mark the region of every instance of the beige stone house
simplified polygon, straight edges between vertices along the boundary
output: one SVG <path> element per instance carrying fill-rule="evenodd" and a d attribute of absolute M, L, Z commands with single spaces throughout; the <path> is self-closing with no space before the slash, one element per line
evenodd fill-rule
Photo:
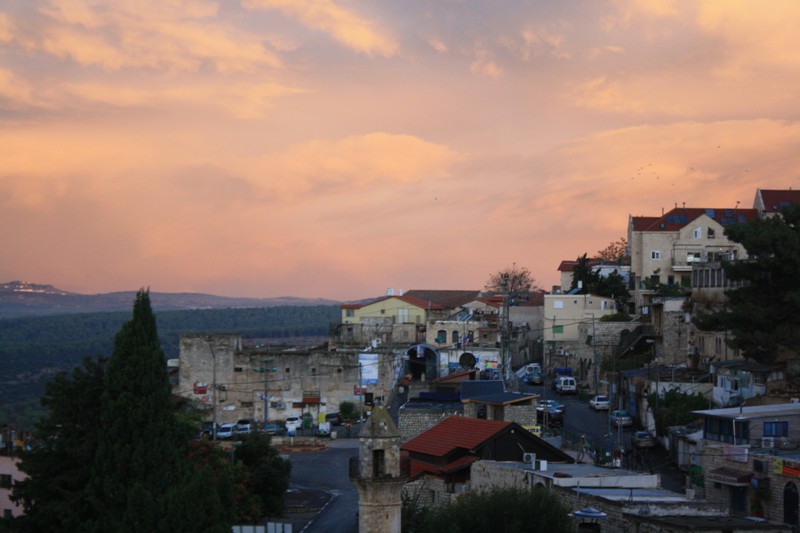
<path fill-rule="evenodd" d="M 757 217 L 759 212 L 755 209 L 729 208 L 696 208 L 677 207 L 659 216 L 629 216 L 628 229 L 628 242 L 631 264 L 631 280 L 636 309 L 649 305 L 654 291 L 646 286 L 645 281 L 690 289 L 692 284 L 692 268 L 694 264 L 721 259 L 730 260 L 746 257 L 746 250 L 739 244 L 728 240 L 724 233 L 725 227 L 732 224 L 744 223 Z"/>

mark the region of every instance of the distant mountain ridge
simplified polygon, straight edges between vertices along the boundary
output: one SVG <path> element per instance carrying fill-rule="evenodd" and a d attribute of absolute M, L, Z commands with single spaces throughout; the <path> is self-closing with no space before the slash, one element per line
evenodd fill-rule
<path fill-rule="evenodd" d="M 39 284 L 20 281 L 0 283 L 0 318 L 43 316 L 64 314 L 130 311 L 134 302 L 136 291 L 127 291 L 90 295 L 66 292 L 48 284 Z M 318 298 L 314 299 L 292 297 L 260 298 L 227 297 L 198 293 L 166 293 L 150 292 L 150 300 L 154 311 L 168 311 L 202 309 L 247 308 L 291 306 L 336 305 L 342 302 Z"/>

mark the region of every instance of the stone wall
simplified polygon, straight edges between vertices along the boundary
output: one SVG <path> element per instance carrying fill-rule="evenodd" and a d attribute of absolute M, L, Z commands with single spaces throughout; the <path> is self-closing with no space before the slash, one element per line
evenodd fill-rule
<path fill-rule="evenodd" d="M 425 476 L 412 482 L 406 484 L 403 489 L 403 493 L 405 497 L 414 502 L 414 505 L 423 508 L 433 508 L 453 502 L 460 496 L 469 492 L 470 488 L 469 484 L 461 484 L 454 486 L 451 490 L 443 480 L 428 476 Z"/>
<path fill-rule="evenodd" d="M 460 403 L 456 406 L 451 407 L 409 408 L 400 408 L 399 413 L 398 428 L 400 432 L 401 439 L 401 443 L 405 443 L 431 428 L 449 416 L 461 416 L 463 411 Z"/>
<path fill-rule="evenodd" d="M 537 413 L 535 405 L 530 403 L 523 405 L 506 405 L 504 408 L 504 421 L 515 422 L 522 426 L 531 426 L 537 424 Z"/>

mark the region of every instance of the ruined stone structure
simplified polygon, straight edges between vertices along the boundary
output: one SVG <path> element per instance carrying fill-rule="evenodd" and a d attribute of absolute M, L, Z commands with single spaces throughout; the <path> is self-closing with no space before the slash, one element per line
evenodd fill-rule
<path fill-rule="evenodd" d="M 209 419 L 215 419 L 219 423 L 231 423 L 241 419 L 281 421 L 290 416 L 299 416 L 303 413 L 310 413 L 314 421 L 322 413 L 338 411 L 341 401 L 351 401 L 358 406 L 362 400 L 355 390 L 359 381 L 358 353 L 349 351 L 307 350 L 278 350 L 274 348 L 244 346 L 240 334 L 186 334 L 181 336 L 178 381 L 173 390 L 176 394 L 193 400 L 205 406 L 209 413 Z M 379 356 L 378 383 L 366 388 L 377 397 L 389 397 L 395 384 L 400 357 L 382 352 Z"/>

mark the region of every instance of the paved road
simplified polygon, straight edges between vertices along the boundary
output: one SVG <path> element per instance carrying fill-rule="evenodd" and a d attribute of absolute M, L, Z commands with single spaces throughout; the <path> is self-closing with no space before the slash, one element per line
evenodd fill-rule
<path fill-rule="evenodd" d="M 669 490 L 683 493 L 685 486 L 685 475 L 677 468 L 666 450 L 660 446 L 650 450 L 642 450 L 638 453 L 634 453 L 630 440 L 634 428 L 628 428 L 621 430 L 609 426 L 608 411 L 595 411 L 589 407 L 588 402 L 583 402 L 575 395 L 560 395 L 552 390 L 547 386 L 526 386 L 524 390 L 542 395 L 547 399 L 553 399 L 566 405 L 564 416 L 564 429 L 582 434 L 605 445 L 610 441 L 613 445 L 621 445 L 629 452 L 628 459 L 622 466 L 629 469 L 645 472 L 656 472 L 660 474 L 662 487 Z"/>
<path fill-rule="evenodd" d="M 356 486 L 349 480 L 349 457 L 358 455 L 358 441 L 354 438 L 332 440 L 325 451 L 289 453 L 292 466 L 290 481 L 290 489 L 298 489 L 312 492 L 321 491 L 331 496 L 325 507 L 316 516 L 302 517 L 298 523 L 292 523 L 295 532 L 316 533 L 334 532 L 351 533 L 358 533 L 357 513 L 358 505 L 358 494 Z M 301 523 L 310 520 L 307 524 Z M 325 504 L 324 500 L 319 503 Z"/>
<path fill-rule="evenodd" d="M 323 509 L 315 515 L 296 514 L 293 522 L 293 531 L 307 533 L 358 533 L 358 491 L 356 485 L 349 480 L 349 458 L 358 455 L 358 441 L 357 436 L 361 425 L 357 424 L 352 427 L 351 438 L 346 437 L 343 427 L 336 426 L 337 438 L 330 440 L 328 448 L 323 451 L 290 453 L 289 458 L 292 464 L 290 480 L 290 490 L 300 490 L 310 501 L 310 507 L 319 507 Z M 397 424 L 398 406 L 406 401 L 408 390 L 404 387 L 404 393 L 397 395 L 388 410 Z"/>

